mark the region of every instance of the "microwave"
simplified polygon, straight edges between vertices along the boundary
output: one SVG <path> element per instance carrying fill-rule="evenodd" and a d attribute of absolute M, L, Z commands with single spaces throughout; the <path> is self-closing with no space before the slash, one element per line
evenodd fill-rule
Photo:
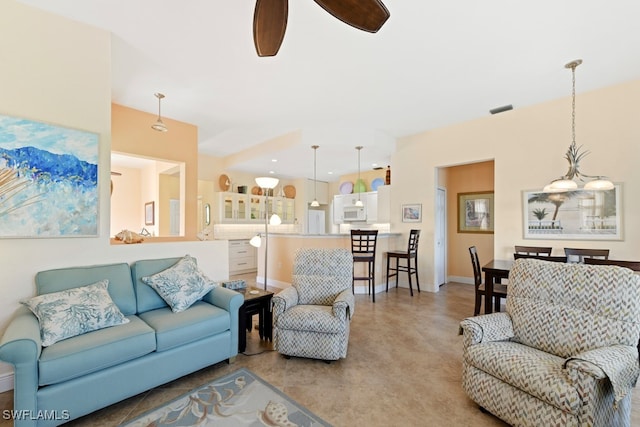
<path fill-rule="evenodd" d="M 366 212 L 364 207 L 351 206 L 347 206 L 343 208 L 343 221 L 366 221 Z"/>

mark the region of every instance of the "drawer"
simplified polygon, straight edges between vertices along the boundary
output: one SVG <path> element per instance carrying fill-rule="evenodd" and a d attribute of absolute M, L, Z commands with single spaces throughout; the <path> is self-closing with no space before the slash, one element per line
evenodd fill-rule
<path fill-rule="evenodd" d="M 253 255 L 248 257 L 241 257 L 229 260 L 229 271 L 234 272 L 248 270 L 256 270 L 257 266 L 256 259 Z"/>
<path fill-rule="evenodd" d="M 245 246 L 230 246 L 229 249 L 229 255 L 230 259 L 239 257 L 254 256 L 255 252 L 254 248 L 249 245 Z"/>

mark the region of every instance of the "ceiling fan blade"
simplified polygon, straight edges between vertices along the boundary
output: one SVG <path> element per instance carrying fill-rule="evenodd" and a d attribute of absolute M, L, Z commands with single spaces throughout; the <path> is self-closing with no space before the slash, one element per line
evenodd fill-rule
<path fill-rule="evenodd" d="M 318 4 L 335 17 L 348 24 L 361 30 L 374 33 L 378 31 L 390 16 L 389 12 L 383 3 L 379 0 L 313 0 Z"/>
<path fill-rule="evenodd" d="M 288 0 L 257 0 L 254 14 L 253 33 L 256 50 L 260 57 L 276 55 L 282 43 L 286 31 L 288 12 Z"/>

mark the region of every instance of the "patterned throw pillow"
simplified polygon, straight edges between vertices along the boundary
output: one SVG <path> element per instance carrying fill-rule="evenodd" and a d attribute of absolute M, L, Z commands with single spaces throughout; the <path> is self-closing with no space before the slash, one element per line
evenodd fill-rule
<path fill-rule="evenodd" d="M 306 305 L 332 305 L 338 295 L 344 290 L 344 286 L 341 286 L 340 282 L 331 276 L 311 275 L 293 275 L 292 280 L 292 285 L 298 292 L 299 300 L 299 304 Z"/>
<path fill-rule="evenodd" d="M 92 331 L 112 326 L 128 323 L 130 321 L 121 312 L 111 298 L 107 290 L 109 281 L 105 279 L 93 284 L 57 292 L 40 295 L 20 302 L 27 307 L 35 314 L 39 321 L 42 343 L 43 347 L 50 346 L 56 342 Z"/>
<path fill-rule="evenodd" d="M 142 281 L 154 289 L 165 301 L 171 308 L 173 312 L 179 312 L 184 311 L 218 285 L 211 280 L 198 269 L 196 259 L 187 255 L 173 266 L 151 276 L 142 277 Z"/>

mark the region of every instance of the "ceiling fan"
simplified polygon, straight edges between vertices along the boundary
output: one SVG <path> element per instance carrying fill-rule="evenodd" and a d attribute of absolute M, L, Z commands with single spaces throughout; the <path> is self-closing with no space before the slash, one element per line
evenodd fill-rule
<path fill-rule="evenodd" d="M 258 56 L 275 56 L 280 48 L 286 29 L 288 13 L 288 0 L 256 0 L 253 28 L 254 42 Z M 319 5 L 336 18 L 358 29 L 373 33 L 377 32 L 391 15 L 380 0 L 313 0 Z"/>

